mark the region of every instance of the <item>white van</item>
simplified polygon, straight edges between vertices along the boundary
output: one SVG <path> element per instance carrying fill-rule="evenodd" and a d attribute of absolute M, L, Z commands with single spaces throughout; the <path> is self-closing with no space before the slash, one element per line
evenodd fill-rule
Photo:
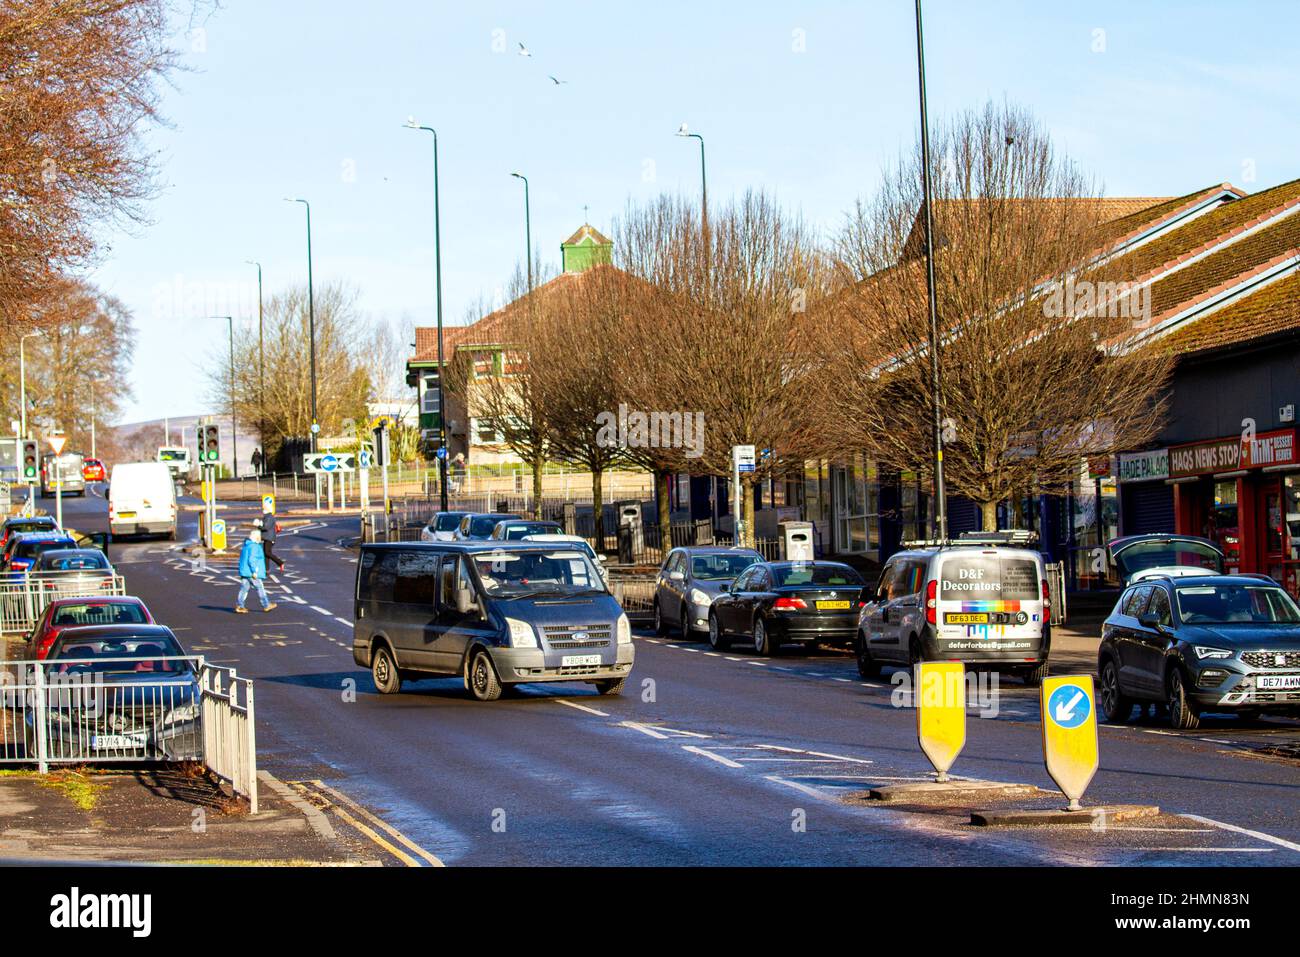
<path fill-rule="evenodd" d="M 136 534 L 162 534 L 175 541 L 177 528 L 177 504 L 172 473 L 166 464 L 158 462 L 117 463 L 111 473 L 108 494 L 110 531 L 113 536 Z"/>

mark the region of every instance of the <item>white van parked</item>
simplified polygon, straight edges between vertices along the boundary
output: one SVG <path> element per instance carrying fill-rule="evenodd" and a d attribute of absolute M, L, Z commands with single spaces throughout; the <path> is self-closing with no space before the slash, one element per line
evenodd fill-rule
<path fill-rule="evenodd" d="M 110 532 L 113 536 L 137 534 L 162 534 L 175 541 L 177 529 L 177 506 L 174 481 L 168 465 L 161 462 L 120 463 L 113 467 L 110 478 L 108 498 Z"/>

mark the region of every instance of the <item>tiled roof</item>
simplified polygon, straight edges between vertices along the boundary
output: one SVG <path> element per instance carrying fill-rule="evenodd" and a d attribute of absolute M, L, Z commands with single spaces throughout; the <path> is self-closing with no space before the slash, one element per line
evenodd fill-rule
<path fill-rule="evenodd" d="M 595 245 L 612 245 L 613 242 L 589 224 L 584 224 L 570 237 L 561 244 L 567 246 L 577 245 L 589 238 Z"/>
<path fill-rule="evenodd" d="M 1240 344 L 1250 340 L 1290 330 L 1300 332 L 1300 274 L 1292 274 L 1222 308 L 1185 325 L 1156 342 L 1182 354 Z"/>

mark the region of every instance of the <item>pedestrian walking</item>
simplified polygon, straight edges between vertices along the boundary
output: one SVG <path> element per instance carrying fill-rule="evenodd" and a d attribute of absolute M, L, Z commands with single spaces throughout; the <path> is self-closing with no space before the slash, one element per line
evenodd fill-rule
<path fill-rule="evenodd" d="M 256 589 L 264 611 L 269 612 L 277 606 L 269 600 L 263 582 L 266 576 L 266 566 L 261 530 L 254 527 L 241 547 L 238 568 L 240 579 L 240 588 L 235 609 L 235 613 L 248 613 L 245 604 L 250 588 Z"/>
<path fill-rule="evenodd" d="M 261 534 L 265 561 L 275 565 L 281 573 L 287 564 L 272 552 L 277 532 L 277 523 L 274 511 L 265 511 L 261 519 Z"/>

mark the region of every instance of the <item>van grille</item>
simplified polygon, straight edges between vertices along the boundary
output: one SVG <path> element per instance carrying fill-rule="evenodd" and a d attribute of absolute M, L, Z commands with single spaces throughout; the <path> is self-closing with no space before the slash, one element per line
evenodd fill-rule
<path fill-rule="evenodd" d="M 602 648 L 606 647 L 610 644 L 609 640 L 589 641 L 549 640 L 548 638 L 547 642 L 548 646 L 553 649 L 570 649 L 577 648 L 581 649 L 594 648 Z"/>
<path fill-rule="evenodd" d="M 548 643 L 553 647 L 561 647 L 555 643 L 566 641 L 581 645 L 593 645 L 597 642 L 603 640 L 606 645 L 611 637 L 611 626 L 606 623 L 598 625 L 544 625 L 542 631 Z M 580 634 L 585 635 L 585 639 L 574 642 L 573 637 Z"/>

